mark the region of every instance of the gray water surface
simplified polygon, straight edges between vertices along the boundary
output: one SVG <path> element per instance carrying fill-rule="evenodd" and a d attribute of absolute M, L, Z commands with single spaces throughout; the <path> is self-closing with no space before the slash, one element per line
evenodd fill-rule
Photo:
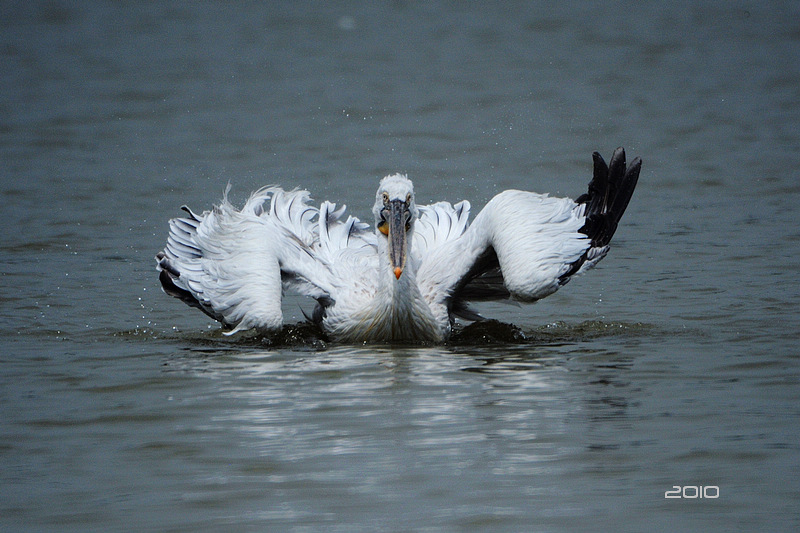
<path fill-rule="evenodd" d="M 800 290 L 800 7 L 794 2 L 559 3 L 389 3 L 235 4 L 207 2 L 109 3 L 11 2 L 0 8 L 0 266 L 0 530 L 273 531 L 791 531 L 800 528 Z M 160 292 L 153 257 L 164 245 L 168 222 L 185 203 L 199 212 L 218 202 L 228 182 L 235 204 L 266 183 L 307 188 L 317 200 L 336 201 L 367 221 L 378 178 L 390 172 L 408 172 L 420 202 L 471 200 L 474 214 L 501 189 L 520 188 L 576 198 L 589 182 L 593 149 L 607 156 L 619 145 L 645 160 L 640 183 L 606 259 L 594 270 L 535 306 L 484 305 L 484 314 L 522 328 L 527 340 L 516 343 L 473 340 L 432 347 L 346 346 L 303 341 L 277 345 L 244 336 L 227 338 L 205 316 Z M 673 486 L 716 486 L 718 498 L 666 499 Z M 313 303 L 289 296 L 284 307 L 288 322 L 300 322 Z"/>

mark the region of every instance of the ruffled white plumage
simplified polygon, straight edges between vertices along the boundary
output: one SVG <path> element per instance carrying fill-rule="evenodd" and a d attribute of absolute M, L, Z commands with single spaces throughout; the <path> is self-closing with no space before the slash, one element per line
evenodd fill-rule
<path fill-rule="evenodd" d="M 157 258 L 164 290 L 224 323 L 232 332 L 253 328 L 268 332 L 282 327 L 281 297 L 284 290 L 291 290 L 318 300 L 314 318 L 331 337 L 346 341 L 376 340 L 441 341 L 449 336 L 454 315 L 478 317 L 468 309 L 468 300 L 511 299 L 529 302 L 548 296 L 573 277 L 591 268 L 608 253 L 608 242 L 633 191 L 640 164 L 638 158 L 626 173 L 623 151 L 620 164 L 618 151 L 612 159 L 613 188 L 598 177 L 598 154 L 595 160 L 595 177 L 588 193 L 578 201 L 511 189 L 495 196 L 469 224 L 469 201 L 415 206 L 411 184 L 404 176 L 388 177 L 381 182 L 374 210 L 378 224 L 382 191 L 389 191 L 408 207 L 408 264 L 403 274 L 395 279 L 387 259 L 386 238 L 329 201 L 315 208 L 307 191 L 267 187 L 255 192 L 239 211 L 230 204 L 225 195 L 221 204 L 209 211 L 171 220 L 167 247 Z M 621 183 L 628 198 L 614 200 Z"/>

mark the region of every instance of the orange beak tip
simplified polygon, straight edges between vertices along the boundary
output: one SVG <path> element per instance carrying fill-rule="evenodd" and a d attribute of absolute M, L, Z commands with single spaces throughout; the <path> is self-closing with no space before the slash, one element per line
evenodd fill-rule
<path fill-rule="evenodd" d="M 395 269 L 394 267 L 394 273 L 396 277 L 396 279 L 399 279 L 403 271 L 400 267 L 396 267 Z"/>

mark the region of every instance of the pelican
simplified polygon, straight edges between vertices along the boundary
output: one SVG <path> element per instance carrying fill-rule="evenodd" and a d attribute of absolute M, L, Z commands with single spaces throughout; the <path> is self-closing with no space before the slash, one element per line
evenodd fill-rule
<path fill-rule="evenodd" d="M 575 200 L 510 189 L 495 195 L 469 223 L 470 202 L 417 204 L 411 179 L 397 173 L 381 179 L 373 204 L 374 229 L 329 201 L 313 206 L 309 192 L 269 186 L 254 192 L 239 211 L 227 200 L 227 189 L 219 206 L 199 214 L 184 206 L 187 216 L 172 219 L 166 248 L 155 257 L 163 290 L 221 322 L 229 334 L 254 329 L 263 334 L 276 333 L 283 325 L 281 302 L 283 291 L 295 291 L 316 300 L 316 307 L 308 319 L 318 324 L 330 339 L 341 342 L 444 342 L 450 336 L 456 316 L 472 322 L 483 318 L 469 306 L 469 302 L 507 299 L 531 303 L 552 294 L 574 277 L 592 268 L 608 253 L 610 241 L 635 189 L 642 163 L 638 157 L 627 166 L 624 149 L 618 147 L 607 164 L 597 151 L 593 155 L 593 175 L 586 193 Z"/>

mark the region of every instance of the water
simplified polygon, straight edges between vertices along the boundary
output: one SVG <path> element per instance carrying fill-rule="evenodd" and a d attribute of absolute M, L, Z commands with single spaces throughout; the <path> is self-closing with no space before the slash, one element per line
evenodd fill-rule
<path fill-rule="evenodd" d="M 4 228 L 0 235 L 0 530 L 355 531 L 796 530 L 800 522 L 800 360 L 798 356 L 800 148 L 800 16 L 796 2 L 563 5 L 361 4 L 240 6 L 211 3 L 96 3 L 80 7 L 54 2 L 16 2 L 0 7 L 0 175 Z M 644 159 L 643 177 L 608 256 L 597 269 L 536 306 L 483 305 L 484 313 L 523 328 L 523 343 L 460 342 L 438 347 L 342 346 L 297 341 L 277 347 L 254 339 L 224 337 L 203 315 L 160 293 L 152 258 L 163 245 L 169 219 L 183 203 L 202 211 L 218 200 L 229 181 L 236 202 L 267 182 L 308 188 L 316 198 L 347 203 L 355 214 L 367 219 L 377 178 L 391 171 L 409 172 L 421 201 L 470 199 L 476 212 L 494 193 L 512 187 L 575 197 L 585 189 L 595 148 L 607 156 L 618 144 Z M 665 499 L 672 486 L 718 486 L 718 499 Z M 310 303 L 288 297 L 284 314 L 296 322 Z"/>

